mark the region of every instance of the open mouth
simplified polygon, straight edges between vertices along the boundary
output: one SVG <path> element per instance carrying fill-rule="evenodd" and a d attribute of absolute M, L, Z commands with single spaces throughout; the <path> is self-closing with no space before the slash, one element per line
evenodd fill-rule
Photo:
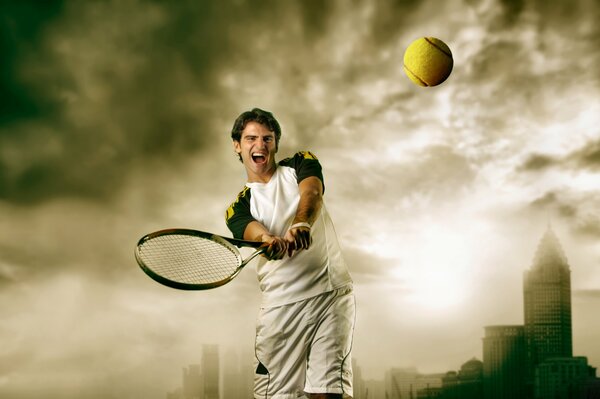
<path fill-rule="evenodd" d="M 257 153 L 253 153 L 252 155 L 252 159 L 254 163 L 259 164 L 264 164 L 266 161 L 266 156 L 263 154 Z"/>

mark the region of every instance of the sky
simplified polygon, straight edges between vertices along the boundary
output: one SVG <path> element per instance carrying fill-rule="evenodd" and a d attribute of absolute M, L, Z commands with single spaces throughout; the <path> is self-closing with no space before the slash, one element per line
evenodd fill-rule
<path fill-rule="evenodd" d="M 355 286 L 357 317 L 353 353 L 365 378 L 380 379 L 390 367 L 414 367 L 424 373 L 453 371 L 475 356 L 481 360 L 484 325 L 523 324 L 522 274 L 530 267 L 538 244 L 548 227 L 556 233 L 571 267 L 574 355 L 587 356 L 591 366 L 600 367 L 600 267 L 600 30 L 600 5 L 594 0 L 557 1 L 527 0 L 369 1 L 365 0 L 253 1 L 236 0 L 163 2 L 143 1 L 0 1 L 0 329 L 0 397 L 162 398 L 180 382 L 181 367 L 199 362 L 203 343 L 251 353 L 260 294 L 252 264 L 228 285 L 211 291 L 185 292 L 161 286 L 144 275 L 134 262 L 133 249 L 141 235 L 164 228 L 185 227 L 228 235 L 223 213 L 245 184 L 246 175 L 233 150 L 229 133 L 237 115 L 256 106 L 273 112 L 282 126 L 279 160 L 303 149 L 315 153 L 323 165 L 326 205 L 333 219 Z M 403 51 L 413 40 L 425 36 L 440 38 L 450 47 L 455 62 L 452 74 L 442 85 L 430 88 L 417 87 L 402 72 Z"/>

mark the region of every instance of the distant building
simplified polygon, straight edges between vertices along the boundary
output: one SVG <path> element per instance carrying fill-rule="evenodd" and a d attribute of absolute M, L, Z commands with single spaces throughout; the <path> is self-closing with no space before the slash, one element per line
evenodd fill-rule
<path fill-rule="evenodd" d="M 177 389 L 171 392 L 167 393 L 166 399 L 183 399 L 183 395 L 182 390 L 181 388 L 177 388 Z"/>
<path fill-rule="evenodd" d="M 462 365 L 459 372 L 451 371 L 447 372 L 442 379 L 442 399 L 479 399 L 483 398 L 483 362 L 473 358 Z"/>
<path fill-rule="evenodd" d="M 202 364 L 203 384 L 203 392 L 204 396 L 199 399 L 220 399 L 219 392 L 220 370 L 219 353 L 219 349 L 218 345 L 203 345 L 202 356 Z"/>
<path fill-rule="evenodd" d="M 363 399 L 388 399 L 385 388 L 385 384 L 383 380 L 366 380 L 364 384 L 365 389 Z"/>
<path fill-rule="evenodd" d="M 535 399 L 586 399 L 586 386 L 591 378 L 590 373 L 590 368 L 587 363 L 587 358 L 583 357 L 571 357 L 567 358 L 551 358 L 547 359 L 538 365 L 535 372 Z"/>
<path fill-rule="evenodd" d="M 392 368 L 385 373 L 385 385 L 386 399 L 402 399 L 409 398 L 417 392 L 413 392 L 412 385 L 418 375 L 416 368 Z"/>
<path fill-rule="evenodd" d="M 458 373 L 455 371 L 448 371 L 442 379 L 442 383 L 443 397 L 445 399 L 460 399 L 459 392 L 459 382 Z"/>
<path fill-rule="evenodd" d="M 353 381 L 353 399 L 364 399 L 366 391 L 365 390 L 365 386 L 364 381 L 362 375 L 362 371 L 356 359 L 354 358 L 352 359 Z"/>
<path fill-rule="evenodd" d="M 420 390 L 427 390 L 431 396 L 437 393 L 437 389 L 442 389 L 442 382 L 443 374 L 421 374 L 414 368 L 392 368 L 385 374 L 385 385 L 386 399 L 416 399 Z"/>
<path fill-rule="evenodd" d="M 483 340 L 483 379 L 484 395 L 486 399 L 522 399 L 527 397 L 525 376 L 527 367 L 525 331 L 523 326 L 485 326 L 485 336 Z"/>
<path fill-rule="evenodd" d="M 223 362 L 223 379 L 222 390 L 223 398 L 242 398 L 251 396 L 251 391 L 245 391 L 245 385 L 239 357 L 237 352 L 234 349 L 230 348 L 225 351 Z"/>
<path fill-rule="evenodd" d="M 443 391 L 441 387 L 427 387 L 425 388 L 421 388 L 417 390 L 417 392 L 416 397 L 412 396 L 411 395 L 410 399 L 440 399 L 444 398 L 443 393 Z"/>
<path fill-rule="evenodd" d="M 203 345 L 202 364 L 193 364 L 183 368 L 182 373 L 182 387 L 174 391 L 167 394 L 167 399 L 220 399 L 220 392 L 219 388 L 220 378 L 219 351 L 217 345 Z"/>
<path fill-rule="evenodd" d="M 473 358 L 462 365 L 459 373 L 459 391 L 461 399 L 479 399 L 483 397 L 483 362 L 474 358 Z"/>
<path fill-rule="evenodd" d="M 188 367 L 183 369 L 182 393 L 183 399 L 204 399 L 203 392 L 203 382 L 202 378 L 200 365 L 194 364 Z"/>
<path fill-rule="evenodd" d="M 570 269 L 560 244 L 553 230 L 549 227 L 539 244 L 530 270 L 525 271 L 523 284 L 524 296 L 524 321 L 528 352 L 528 376 L 531 381 L 535 374 L 535 367 L 549 358 L 561 357 L 565 358 L 572 357 L 572 329 Z"/>
<path fill-rule="evenodd" d="M 600 399 L 600 378 L 597 378 L 596 373 L 596 369 L 592 367 L 589 367 L 590 372 L 589 373 L 589 378 L 585 385 L 583 398 L 587 399 Z"/>

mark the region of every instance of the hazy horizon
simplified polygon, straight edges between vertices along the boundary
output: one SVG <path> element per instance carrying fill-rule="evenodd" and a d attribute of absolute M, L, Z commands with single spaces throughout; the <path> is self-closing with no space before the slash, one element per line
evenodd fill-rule
<path fill-rule="evenodd" d="M 600 240 L 600 24 L 600 5 L 592 0 L 546 2 L 535 0 L 365 1 L 248 1 L 161 2 L 148 0 L 84 2 L 71 1 L 1 3 L 0 46 L 4 50 L 0 73 L 0 321 L 0 397 L 162 398 L 179 379 L 181 367 L 198 362 L 203 344 L 217 344 L 251 354 L 260 295 L 252 264 L 227 286 L 204 292 L 183 292 L 161 286 L 144 275 L 134 262 L 133 249 L 140 236 L 162 228 L 185 227 L 228 235 L 223 214 L 245 183 L 245 171 L 234 154 L 229 133 L 235 117 L 254 106 L 272 111 L 283 128 L 278 160 L 305 149 L 315 153 L 323 165 L 326 203 L 355 283 L 357 318 L 353 352 L 366 379 L 379 379 L 391 367 L 414 367 L 424 373 L 454 371 L 474 356 L 481 360 L 484 325 L 523 324 L 522 278 L 549 223 L 556 233 L 571 267 L 574 356 L 586 356 L 591 366 L 600 367 Z M 401 70 L 404 49 L 422 35 L 440 38 L 453 50 L 454 70 L 440 87 L 423 88 L 413 85 Z"/>

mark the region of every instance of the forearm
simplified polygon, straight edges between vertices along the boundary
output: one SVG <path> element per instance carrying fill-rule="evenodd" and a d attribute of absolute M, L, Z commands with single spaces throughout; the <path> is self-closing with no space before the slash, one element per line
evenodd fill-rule
<path fill-rule="evenodd" d="M 256 221 L 252 221 L 247 226 L 244 232 L 244 239 L 252 241 L 257 241 L 265 243 L 261 246 L 266 248 L 262 255 L 270 260 L 275 260 L 282 259 L 288 249 L 288 243 L 283 238 L 272 235 L 264 225 Z"/>
<path fill-rule="evenodd" d="M 316 219 L 320 211 L 322 204 L 322 197 L 319 193 L 313 192 L 305 192 L 300 198 L 297 211 L 292 223 L 292 224 L 301 223 L 303 222 L 312 225 Z"/>
<path fill-rule="evenodd" d="M 301 223 L 308 223 L 312 225 L 318 216 L 322 206 L 323 201 L 322 196 L 322 183 L 317 177 L 311 177 L 302 181 L 299 186 L 300 188 L 300 197 L 296 214 L 293 220 L 292 224 Z"/>
<path fill-rule="evenodd" d="M 272 235 L 265 226 L 260 223 L 256 221 L 253 221 L 249 223 L 244 231 L 244 240 L 266 242 Z"/>

